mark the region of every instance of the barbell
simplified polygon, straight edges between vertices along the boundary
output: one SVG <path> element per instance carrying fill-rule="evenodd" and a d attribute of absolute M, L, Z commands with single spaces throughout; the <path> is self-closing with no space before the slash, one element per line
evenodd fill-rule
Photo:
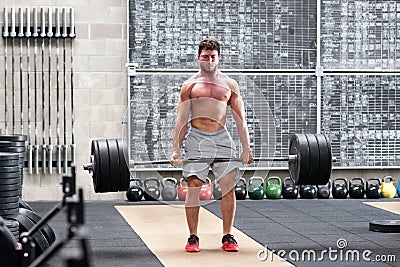
<path fill-rule="evenodd" d="M 254 158 L 254 162 L 265 161 L 287 161 L 290 176 L 294 183 L 298 185 L 325 185 L 329 181 L 332 167 L 332 157 L 330 141 L 326 135 L 322 134 L 294 134 L 290 137 L 289 148 L 289 155 L 286 157 L 266 157 Z M 130 168 L 133 166 L 147 165 L 170 164 L 170 160 L 142 161 L 134 161 L 127 164 L 124 155 L 123 143 L 121 139 L 113 139 L 104 139 L 92 140 L 91 145 L 91 150 L 90 163 L 84 164 L 83 168 L 91 173 L 92 176 L 94 189 L 96 193 L 127 191 L 129 187 L 130 177 Z M 204 158 L 200 159 L 184 159 L 183 162 L 210 162 L 243 161 L 239 158 Z"/>

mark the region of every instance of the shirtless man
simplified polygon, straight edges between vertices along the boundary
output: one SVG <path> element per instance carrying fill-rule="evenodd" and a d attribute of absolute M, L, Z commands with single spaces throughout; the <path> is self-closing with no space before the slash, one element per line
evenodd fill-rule
<path fill-rule="evenodd" d="M 173 152 L 171 156 L 171 164 L 175 166 L 182 165 L 180 150 L 185 139 L 185 159 L 214 158 L 231 158 L 236 157 L 235 145 L 225 127 L 228 107 L 230 105 L 243 150 L 241 157 L 243 163 L 248 164 L 253 163 L 253 157 L 249 141 L 249 136 L 245 117 L 244 104 L 241 98 L 237 82 L 218 70 L 218 63 L 221 58 L 219 41 L 209 38 L 200 42 L 198 50 L 198 60 L 200 67 L 200 71 L 184 82 L 181 88 L 173 141 Z M 188 184 L 188 191 L 185 202 L 185 209 L 187 222 L 190 233 L 185 249 L 189 252 L 199 252 L 199 240 L 197 230 L 198 226 L 200 205 L 199 194 L 201 187 L 205 182 L 210 167 L 222 190 L 221 208 L 223 224 L 222 248 L 227 251 L 239 251 L 239 246 L 231 233 L 236 209 L 236 201 L 234 189 L 235 184 L 240 175 L 238 162 L 188 162 L 183 163 L 183 176 Z M 190 115 L 190 127 L 188 125 Z"/>

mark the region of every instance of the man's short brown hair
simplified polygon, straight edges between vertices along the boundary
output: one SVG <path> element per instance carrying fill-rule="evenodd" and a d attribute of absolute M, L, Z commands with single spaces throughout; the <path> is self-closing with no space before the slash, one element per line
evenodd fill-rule
<path fill-rule="evenodd" d="M 217 50 L 219 56 L 220 54 L 220 44 L 218 40 L 211 38 L 207 38 L 203 40 L 199 43 L 198 54 L 199 57 L 203 49 L 210 50 Z"/>

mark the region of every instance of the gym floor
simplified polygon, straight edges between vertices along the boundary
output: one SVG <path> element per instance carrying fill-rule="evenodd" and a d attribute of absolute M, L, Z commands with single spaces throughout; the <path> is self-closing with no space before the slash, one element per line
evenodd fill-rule
<path fill-rule="evenodd" d="M 234 227 L 250 240 L 266 249 L 261 254 L 257 248 L 249 256 L 261 266 L 275 266 L 279 263 L 296 266 L 399 266 L 400 256 L 400 233 L 382 233 L 369 231 L 369 221 L 387 219 L 399 219 L 398 199 L 384 199 L 372 200 L 368 199 L 288 200 L 265 200 L 238 200 Z M 85 221 L 89 242 L 89 255 L 92 265 L 97 267 L 138 266 L 182 266 L 190 260 L 190 266 L 210 265 L 210 259 L 223 254 L 229 254 L 228 260 L 220 266 L 242 266 L 249 265 L 241 250 L 237 253 L 226 253 L 216 249 L 205 249 L 198 253 L 192 254 L 184 252 L 187 234 L 176 237 L 171 237 L 175 232 L 171 226 L 165 225 L 165 221 L 171 220 L 175 223 L 173 216 L 168 212 L 164 214 L 159 211 L 171 206 L 161 202 L 153 201 L 132 202 L 122 201 L 87 201 L 85 205 Z M 146 231 L 151 233 L 159 239 L 158 246 L 170 247 L 173 242 L 178 243 L 176 264 L 166 264 L 162 254 L 155 253 L 156 248 L 146 236 L 142 228 L 136 228 L 120 210 L 126 210 L 128 214 L 139 216 L 137 207 L 149 212 L 146 216 L 148 227 Z M 67 232 L 66 213 L 62 211 L 49 222 L 56 233 L 58 241 L 65 238 Z M 60 262 L 64 256 L 76 252 L 77 243 L 71 242 L 49 260 L 45 266 L 60 266 Z M 58 202 L 30 202 L 31 208 L 42 217 Z M 221 219 L 218 200 L 202 206 L 206 213 Z M 186 222 L 178 218 L 176 228 L 181 229 L 183 233 L 187 232 Z M 385 210 L 386 202 L 397 210 Z M 272 256 L 271 251 L 278 253 L 284 260 Z M 200 248 L 206 242 L 200 233 Z M 237 243 L 245 245 L 244 239 L 241 235 Z M 201 215 L 200 221 L 209 219 L 208 215 Z M 183 205 L 181 201 L 174 201 L 173 205 Z M 219 234 L 214 234 L 220 240 Z M 377 262 L 381 259 L 387 262 Z M 145 220 L 142 224 L 147 225 Z"/>

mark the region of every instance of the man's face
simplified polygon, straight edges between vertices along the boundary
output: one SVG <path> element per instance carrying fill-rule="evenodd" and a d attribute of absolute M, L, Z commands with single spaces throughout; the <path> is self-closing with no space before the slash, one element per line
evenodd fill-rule
<path fill-rule="evenodd" d="M 209 50 L 203 49 L 198 57 L 198 59 L 200 66 L 201 70 L 207 73 L 211 73 L 215 71 L 221 57 L 222 56 L 218 55 L 218 51 L 216 50 Z"/>

